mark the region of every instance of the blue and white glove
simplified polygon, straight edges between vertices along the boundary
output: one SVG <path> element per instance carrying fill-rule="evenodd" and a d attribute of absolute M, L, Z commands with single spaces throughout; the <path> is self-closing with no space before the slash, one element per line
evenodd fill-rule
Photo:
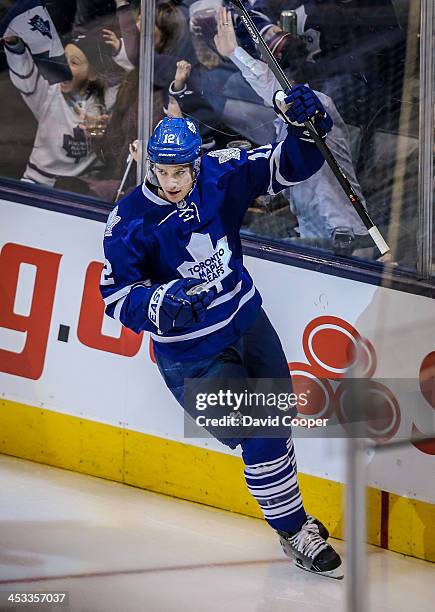
<path fill-rule="evenodd" d="M 214 300 L 216 293 L 216 289 L 212 287 L 208 289 L 206 288 L 196 293 L 190 293 L 197 285 L 199 290 L 202 286 L 203 281 L 191 278 L 189 279 L 184 278 L 176 280 L 160 286 L 154 291 L 149 302 L 148 309 L 148 317 L 163 334 L 176 328 L 187 328 L 204 320 L 208 305 Z"/>
<path fill-rule="evenodd" d="M 288 133 L 302 140 L 314 142 L 304 124 L 306 121 L 311 120 L 320 136 L 325 137 L 328 132 L 332 129 L 333 121 L 314 92 L 309 88 L 303 85 L 298 85 L 285 92 L 281 90 L 275 92 L 273 102 L 275 111 L 288 125 Z"/>

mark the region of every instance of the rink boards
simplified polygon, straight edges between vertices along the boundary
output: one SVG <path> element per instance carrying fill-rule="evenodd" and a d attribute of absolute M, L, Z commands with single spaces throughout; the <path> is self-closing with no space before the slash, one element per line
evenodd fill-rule
<path fill-rule="evenodd" d="M 1 394 L 0 441 L 2 452 L 103 477 L 259 517 L 258 508 L 245 489 L 240 456 L 211 439 L 185 439 L 183 413 L 164 386 L 152 358 L 148 335 L 136 335 L 105 316 L 98 285 L 103 259 L 101 244 L 104 223 L 17 203 L 2 201 L 0 220 L 0 390 Z M 435 399 L 424 390 L 435 369 L 435 301 L 424 297 L 249 256 L 245 261 L 263 297 L 264 307 L 278 330 L 293 374 L 319 384 L 324 393 L 310 412 L 324 416 L 339 411 L 340 379 L 348 368 L 349 343 L 361 341 L 368 354 L 363 377 L 385 380 L 384 393 L 389 415 L 376 435 L 393 441 L 400 436 L 430 434 L 426 423 L 433 422 Z M 373 543 L 422 558 L 435 560 L 435 442 L 425 442 L 367 456 L 369 488 L 369 539 Z M 308 510 L 325 518 L 336 536 L 342 535 L 344 464 L 344 440 L 319 437 L 311 440 L 295 439 L 301 482 Z M 409 413 L 395 395 L 394 380 L 416 379 L 422 387 L 421 414 Z M 326 389 L 321 380 L 329 377 L 339 379 Z"/>

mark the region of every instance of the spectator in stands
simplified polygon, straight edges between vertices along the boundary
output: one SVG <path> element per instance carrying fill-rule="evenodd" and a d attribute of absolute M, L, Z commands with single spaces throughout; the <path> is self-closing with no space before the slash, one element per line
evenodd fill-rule
<path fill-rule="evenodd" d="M 140 40 L 139 36 L 140 24 L 140 10 L 126 0 L 116 0 L 116 16 L 121 37 L 119 38 L 117 34 L 112 30 L 105 28 L 102 31 L 104 40 L 112 49 L 113 60 L 124 70 L 131 71 L 134 67 L 139 65 L 139 54 Z"/>
<path fill-rule="evenodd" d="M 255 0 L 251 3 L 256 10 L 260 11 L 268 16 L 272 23 L 279 24 L 281 12 L 287 10 L 293 10 L 303 4 L 303 0 Z"/>
<path fill-rule="evenodd" d="M 116 13 L 121 34 L 120 39 L 114 31 L 107 29 L 103 29 L 103 39 L 110 49 L 115 63 L 124 70 L 124 77 L 119 88 L 104 138 L 101 143 L 100 155 L 104 165 L 98 178 L 91 183 L 93 191 L 103 198 L 109 200 L 113 200 L 126 166 L 126 162 L 129 152 L 129 144 L 137 139 L 138 133 L 138 124 L 139 52 L 140 41 L 139 37 L 140 19 L 140 11 L 124 0 L 116 0 Z M 136 173 L 132 170 L 127 178 L 125 186 L 125 191 L 136 185 Z M 153 101 L 161 106 L 162 101 L 161 97 Z"/>
<path fill-rule="evenodd" d="M 218 8 L 222 5 L 221 0 L 198 0 L 190 5 L 190 26 L 195 40 L 201 42 L 201 47 L 206 47 L 218 60 L 214 62 L 208 61 L 206 53 L 200 54 L 206 56 L 206 61 L 200 56 L 200 60 L 207 69 L 202 72 L 202 91 L 204 97 L 213 109 L 216 116 L 220 118 L 233 132 L 232 139 L 242 137 L 257 145 L 264 144 L 274 138 L 273 121 L 275 117 L 272 110 L 265 107 L 261 98 L 249 87 L 240 74 L 230 62 L 217 54 L 213 39 L 216 28 L 216 17 Z M 197 42 L 195 48 L 199 47 Z"/>
<path fill-rule="evenodd" d="M 229 128 L 220 122 L 220 113 L 216 113 L 205 97 L 202 87 L 202 81 L 203 73 L 205 69 L 201 66 L 197 65 L 193 71 L 190 63 L 184 60 L 178 61 L 174 78 L 169 87 L 168 93 L 170 98 L 175 99 L 179 105 L 182 112 L 182 116 L 188 116 L 192 117 L 197 121 L 203 144 L 203 149 L 207 149 L 218 148 L 225 145 L 228 140 L 224 135 L 229 133 Z M 165 107 L 169 102 L 165 100 Z"/>
<path fill-rule="evenodd" d="M 340 240 L 349 241 L 355 245 L 360 244 L 367 238 L 367 245 L 371 245 L 366 229 L 345 195 L 329 167 L 325 163 L 320 171 L 303 183 L 290 187 L 287 194 L 299 223 L 300 237 L 304 239 L 325 239 L 331 241 L 330 247 L 340 249 Z M 232 22 L 225 8 L 220 8 L 221 18 L 218 22 L 218 32 L 215 38 L 215 44 L 220 54 L 230 58 L 239 69 L 246 80 L 269 106 L 273 106 L 273 94 L 281 87 L 269 67 L 263 62 L 253 58 L 239 46 L 233 27 L 220 27 L 221 23 Z M 346 127 L 332 100 L 321 92 L 316 93 L 335 124 L 327 137 L 327 142 L 361 200 L 364 201 L 355 173 L 352 162 Z M 279 117 L 275 123 L 277 140 L 283 140 L 286 134 L 286 125 Z M 305 62 L 300 62 L 298 68 L 288 77 L 292 80 L 304 81 Z M 295 39 L 295 51 L 300 55 L 300 41 Z M 291 36 L 287 43 L 287 50 L 290 51 Z"/>
<path fill-rule="evenodd" d="M 166 2 L 159 2 L 156 8 L 155 29 L 154 79 L 153 83 L 155 94 L 154 107 L 159 108 L 159 114 L 154 118 L 153 125 L 162 115 L 163 97 L 174 77 L 177 61 L 184 60 L 196 65 L 196 57 L 191 40 L 186 19 L 182 10 L 174 2 L 168 1 Z M 140 37 L 140 31 L 141 15 L 126 0 L 116 0 L 117 10 L 117 16 L 121 33 L 120 40 L 112 30 L 104 29 L 103 35 L 107 44 L 111 47 L 115 62 L 125 70 L 129 71 L 139 67 Z"/>
<path fill-rule="evenodd" d="M 119 88 L 104 138 L 100 143 L 99 153 L 103 166 L 97 178 L 86 178 L 87 182 L 93 193 L 105 199 L 113 200 L 126 167 L 126 160 L 129 154 L 129 144 L 137 139 L 140 34 L 141 15 L 139 10 L 133 5 L 125 0 L 116 0 L 116 12 L 121 36 L 116 35 L 115 30 L 103 29 L 103 38 L 115 63 L 125 71 L 125 76 Z M 168 89 L 174 78 L 180 51 L 185 52 L 189 58 L 193 59 L 194 53 L 184 14 L 174 2 L 160 2 L 156 8 L 153 96 L 153 117 L 152 124 L 156 125 L 163 116 Z M 124 187 L 125 192 L 135 185 L 135 172 L 131 170 Z"/>
<path fill-rule="evenodd" d="M 110 181 L 112 195 L 116 190 L 116 186 L 123 173 L 129 150 L 129 144 L 137 138 L 138 95 L 139 73 L 140 31 L 141 16 L 139 10 L 126 0 L 116 0 L 116 11 L 121 37 L 119 38 L 114 31 L 104 28 L 103 37 L 112 54 L 114 61 L 127 73 L 119 89 L 105 138 L 101 145 L 102 158 L 104 162 L 104 169 L 100 176 L 105 185 L 94 183 L 93 188 L 102 195 L 107 196 Z M 163 109 L 165 97 L 176 70 L 177 57 L 171 55 L 178 47 L 185 50 L 192 57 L 193 48 L 190 42 L 185 17 L 181 10 L 172 2 L 161 2 L 156 9 L 155 40 L 153 110 L 154 114 L 152 122 L 154 126 L 164 115 Z M 134 180 L 132 171 L 130 181 Z"/>
<path fill-rule="evenodd" d="M 202 90 L 202 81 L 204 69 L 197 61 L 184 12 L 173 2 L 160 2 L 156 9 L 154 72 L 154 96 L 153 105 L 154 109 L 153 126 L 162 118 L 164 110 L 168 103 L 168 94 L 176 96 L 185 114 L 192 115 L 198 121 L 203 142 L 211 148 L 217 142 L 222 145 L 221 127 L 225 132 L 226 126 L 221 126 L 218 117 L 204 97 Z M 115 53 L 114 60 L 128 71 L 138 65 L 139 51 L 140 14 L 136 14 L 124 0 L 117 0 L 117 12 L 121 33 L 121 40 L 112 32 L 104 31 L 105 40 L 113 49 Z M 136 96 L 133 87 L 137 88 L 137 79 L 132 73 L 120 89 L 108 133 L 112 131 L 112 127 L 122 133 L 126 134 L 124 122 L 119 120 L 118 111 L 129 113 L 128 106 L 129 95 Z M 125 139 L 122 150 L 127 150 L 127 145 L 133 138 L 129 129 L 130 138 Z M 107 153 L 109 158 L 114 147 L 108 147 Z M 132 107 L 137 102 L 135 98 Z"/>
<path fill-rule="evenodd" d="M 76 9 L 73 27 L 74 35 L 87 33 L 90 29 L 101 28 L 108 24 L 115 9 L 115 2 L 112 0 L 76 0 Z"/>
<path fill-rule="evenodd" d="M 195 62 L 196 58 L 189 30 L 189 26 L 183 11 L 174 2 L 168 1 L 158 3 L 156 9 L 155 32 L 155 48 L 157 53 L 184 59 L 190 62 Z"/>
<path fill-rule="evenodd" d="M 306 41 L 311 62 L 310 81 L 313 86 L 331 97 L 346 122 L 365 127 L 375 118 L 389 114 L 395 98 L 401 98 L 405 52 L 404 34 L 398 22 L 392 0 L 314 0 L 279 2 L 275 0 L 256 0 L 252 8 L 267 13 L 273 21 L 277 16 L 277 7 L 296 10 L 298 34 Z"/>
<path fill-rule="evenodd" d="M 41 76 L 26 43 L 26 38 L 6 36 L 4 42 L 11 80 L 38 121 L 38 125 L 33 148 L 22 180 L 53 186 L 60 177 L 77 177 L 95 168 L 98 164 L 97 156 L 93 149 L 91 133 L 98 123 L 100 132 L 104 130 L 104 124 L 113 105 L 116 93 L 115 88 L 107 88 L 102 77 L 109 56 L 105 53 L 101 38 L 97 33 L 75 37 L 65 46 L 65 54 L 73 79 L 51 85 L 46 79 Z"/>

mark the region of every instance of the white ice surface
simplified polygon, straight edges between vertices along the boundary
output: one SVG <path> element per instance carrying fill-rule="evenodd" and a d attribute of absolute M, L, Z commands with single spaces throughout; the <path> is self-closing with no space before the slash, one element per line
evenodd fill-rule
<path fill-rule="evenodd" d="M 140 490 L 127 486 L 0 455 L 0 591 L 69 591 L 69 605 L 64 607 L 36 607 L 24 609 L 84 612 L 299 612 L 345 612 L 345 581 L 334 581 L 298 570 L 282 555 L 277 539 L 267 525 L 262 521 Z M 378 612 L 415 612 L 431 609 L 435 598 L 435 565 L 370 547 L 369 560 L 370 610 Z M 346 571 L 345 544 L 335 540 L 334 545 L 343 556 Z"/>

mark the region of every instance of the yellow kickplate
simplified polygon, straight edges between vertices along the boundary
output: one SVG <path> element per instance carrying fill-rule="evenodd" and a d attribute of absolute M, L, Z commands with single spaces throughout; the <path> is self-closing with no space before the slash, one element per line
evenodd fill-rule
<path fill-rule="evenodd" d="M 435 562 L 435 505 L 420 501 L 401 497 L 394 494 L 389 494 L 389 524 L 388 547 L 391 550 L 429 561 Z"/>
<path fill-rule="evenodd" d="M 0 452 L 38 462 L 120 482 L 161 493 L 258 518 L 262 517 L 259 507 L 246 488 L 243 476 L 243 462 L 239 457 L 125 429 L 7 400 L 0 400 Z M 435 561 L 435 506 L 414 500 L 409 500 L 390 494 L 389 549 L 424 559 Z M 344 484 L 306 474 L 298 474 L 306 509 L 325 523 L 333 537 L 344 538 Z M 368 487 L 367 491 L 368 543 L 380 545 L 381 513 L 381 492 Z"/>

